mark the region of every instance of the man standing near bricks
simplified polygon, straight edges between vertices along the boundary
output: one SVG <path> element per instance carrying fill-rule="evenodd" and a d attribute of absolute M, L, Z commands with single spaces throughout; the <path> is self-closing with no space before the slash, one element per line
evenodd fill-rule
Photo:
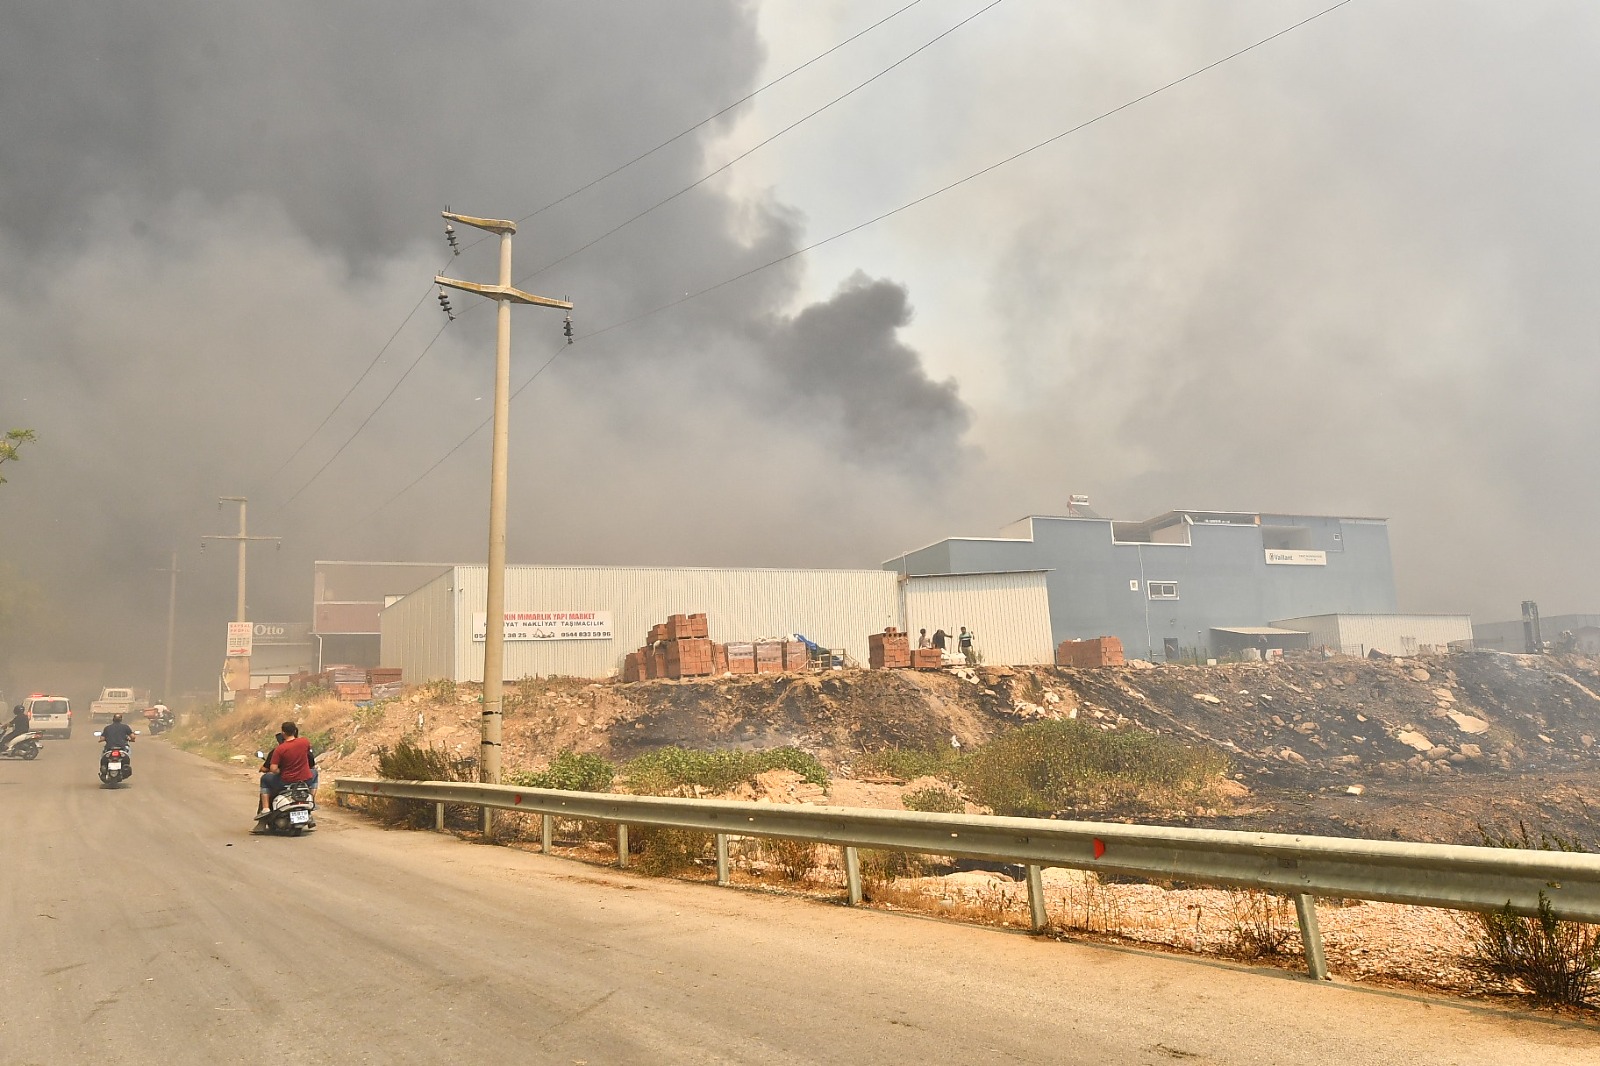
<path fill-rule="evenodd" d="M 944 630 L 941 628 L 936 630 L 932 637 L 932 646 L 942 652 L 945 651 L 948 637 Z"/>
<path fill-rule="evenodd" d="M 966 627 L 962 625 L 957 640 L 958 648 L 969 666 L 977 665 L 974 645 L 974 634 L 969 632 Z"/>
<path fill-rule="evenodd" d="M 917 647 L 920 649 L 927 649 L 933 646 L 930 640 L 926 628 L 920 630 Z"/>

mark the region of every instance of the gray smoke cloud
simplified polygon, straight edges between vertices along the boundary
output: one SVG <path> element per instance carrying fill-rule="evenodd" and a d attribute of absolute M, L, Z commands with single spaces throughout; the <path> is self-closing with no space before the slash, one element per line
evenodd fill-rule
<path fill-rule="evenodd" d="M 252 548 L 252 618 L 306 618 L 313 557 L 475 559 L 482 556 L 486 442 L 480 436 L 415 491 L 365 518 L 487 416 L 493 316 L 458 294 L 461 315 L 327 473 L 285 505 L 398 379 L 440 326 L 431 296 L 351 403 L 281 476 L 271 476 L 408 313 L 445 257 L 438 209 L 514 217 L 536 209 L 749 91 L 764 59 L 752 9 L 736 0 L 688 4 L 215 4 L 169 0 L 82 17 L 58 5 L 27 0 L 8 6 L 0 41 L 0 279 L 0 422 L 37 428 L 41 437 L 0 497 L 0 547 L 82 639 L 48 654 L 104 660 L 109 676 L 159 676 L 167 552 L 183 552 L 182 677 L 189 688 L 212 674 L 233 595 L 232 546 L 196 553 L 201 534 L 233 531 L 234 509 L 213 507 L 214 496 L 249 494 L 253 531 L 284 536 L 283 550 Z M 881 281 L 791 317 L 801 264 L 790 262 L 666 313 L 563 350 L 558 315 L 517 314 L 516 380 L 560 357 L 516 405 L 514 560 L 875 563 L 879 538 L 928 504 L 926 483 L 913 491 L 887 433 L 959 451 L 967 417 L 952 383 L 932 383 L 896 332 L 907 316 L 905 291 Z M 792 252 L 803 222 L 781 202 L 734 200 L 710 183 L 548 272 L 537 269 L 704 173 L 708 140 L 728 131 L 731 117 L 525 223 L 516 241 L 517 273 L 535 291 L 575 298 L 580 337 Z M 467 252 L 447 266 L 458 277 L 493 280 L 494 246 L 464 231 Z M 807 469 L 849 469 L 848 479 L 818 486 Z M 878 501 L 903 497 L 907 508 L 885 520 Z"/>

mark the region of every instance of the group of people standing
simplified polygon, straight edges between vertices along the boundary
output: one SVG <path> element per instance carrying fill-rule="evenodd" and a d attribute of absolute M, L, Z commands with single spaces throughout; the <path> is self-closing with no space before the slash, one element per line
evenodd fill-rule
<path fill-rule="evenodd" d="M 954 638 L 956 647 L 969 666 L 976 665 L 975 635 L 964 626 L 960 626 L 958 634 Z M 926 628 L 920 630 L 917 646 L 920 649 L 934 648 L 946 653 L 951 636 L 942 628 L 936 629 L 931 638 Z"/>

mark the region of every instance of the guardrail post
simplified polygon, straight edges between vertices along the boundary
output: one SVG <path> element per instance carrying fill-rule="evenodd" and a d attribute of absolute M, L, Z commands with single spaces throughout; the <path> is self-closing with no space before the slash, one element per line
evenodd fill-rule
<path fill-rule="evenodd" d="M 335 796 L 336 806 L 343 808 L 349 807 L 347 800 L 348 798 L 346 793 L 336 791 Z"/>
<path fill-rule="evenodd" d="M 486 806 L 481 809 L 481 829 L 484 843 L 494 843 L 493 809 Z"/>
<path fill-rule="evenodd" d="M 553 839 L 554 815 L 544 814 L 541 819 L 541 834 L 540 839 L 541 853 L 546 854 L 550 853 Z"/>
<path fill-rule="evenodd" d="M 724 886 L 730 884 L 729 841 L 727 834 L 717 832 L 715 836 L 716 856 L 716 876 L 717 884 Z"/>
<path fill-rule="evenodd" d="M 863 893 L 858 849 L 852 846 L 844 846 L 843 853 L 847 886 L 847 897 L 849 905 L 854 906 L 861 904 L 863 900 Z"/>
<path fill-rule="evenodd" d="M 1328 980 L 1329 976 L 1313 895 L 1304 893 L 1295 895 L 1295 903 L 1306 963 L 1309 976 L 1316 980 Z"/>
<path fill-rule="evenodd" d="M 628 826 L 624 823 L 617 823 L 617 864 L 619 868 L 626 868 L 628 864 Z"/>
<path fill-rule="evenodd" d="M 1043 890 L 1041 867 L 1029 864 L 1026 869 L 1031 925 L 1034 932 L 1043 932 L 1047 927 L 1048 921 Z"/>
<path fill-rule="evenodd" d="M 441 833 L 445 831 L 445 805 L 442 801 L 435 804 L 435 830 Z"/>

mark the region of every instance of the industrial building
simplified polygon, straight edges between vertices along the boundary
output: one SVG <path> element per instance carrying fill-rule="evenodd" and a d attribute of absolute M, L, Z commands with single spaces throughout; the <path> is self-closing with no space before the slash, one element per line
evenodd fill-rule
<path fill-rule="evenodd" d="M 319 560 L 313 563 L 313 584 L 311 638 L 315 641 L 315 668 L 320 671 L 324 664 L 346 664 L 368 668 L 380 665 L 379 615 L 385 607 L 451 568 L 447 563 L 332 561 Z"/>
<path fill-rule="evenodd" d="M 1543 649 L 1531 645 L 1544 644 L 1558 650 L 1570 650 L 1589 655 L 1600 655 L 1600 614 L 1573 614 L 1538 616 L 1536 612 L 1532 616 L 1512 621 L 1473 625 L 1473 637 L 1476 648 L 1515 653 L 1537 652 Z"/>
<path fill-rule="evenodd" d="M 1473 626 L 1468 615 L 1366 614 L 1325 614 L 1316 616 L 1274 620 L 1272 626 L 1282 631 L 1298 631 L 1306 634 L 1306 646 L 1326 649 L 1336 653 L 1361 656 L 1376 652 L 1396 656 L 1409 656 L 1424 652 L 1443 652 L 1453 647 L 1470 646 L 1473 639 Z"/>
<path fill-rule="evenodd" d="M 1065 515 L 1026 517 L 992 538 L 949 538 L 885 562 L 884 567 L 910 579 L 960 573 L 1046 572 L 1053 641 L 1118 636 L 1129 657 L 1156 659 L 1218 654 L 1217 641 L 1228 640 L 1279 647 L 1294 646 L 1298 634 L 1231 633 L 1226 639 L 1212 632 L 1279 627 L 1277 621 L 1321 616 L 1394 615 L 1397 601 L 1386 519 L 1376 518 L 1191 510 L 1174 510 L 1140 522 L 1112 520 L 1097 515 L 1076 497 Z"/>
<path fill-rule="evenodd" d="M 987 663 L 1048 664 L 1053 654 L 1046 575 L 1037 570 L 931 575 L 906 579 L 886 570 L 812 570 L 553 566 L 508 566 L 506 577 L 506 680 L 527 676 L 608 677 L 619 672 L 624 656 L 642 645 L 651 626 L 672 614 L 702 612 L 709 616 L 710 639 L 723 643 L 800 635 L 864 665 L 868 661 L 868 635 L 892 627 L 908 631 L 967 628 L 978 634 L 977 648 Z M 486 566 L 452 566 L 379 612 L 382 666 L 399 667 L 407 684 L 434 680 L 481 681 L 485 634 Z"/>

